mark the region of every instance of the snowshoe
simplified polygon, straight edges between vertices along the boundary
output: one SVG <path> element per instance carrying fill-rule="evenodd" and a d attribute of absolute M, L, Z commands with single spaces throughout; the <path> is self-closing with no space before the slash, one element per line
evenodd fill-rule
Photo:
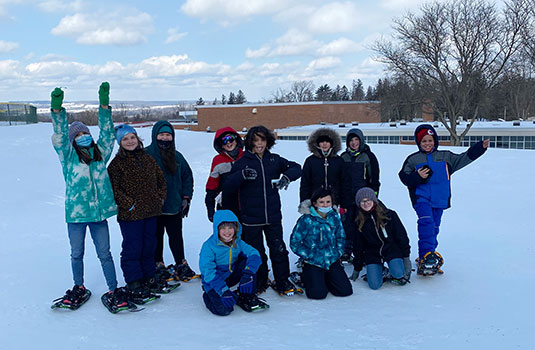
<path fill-rule="evenodd" d="M 236 304 L 240 307 L 247 312 L 256 312 L 265 310 L 269 308 L 269 306 L 264 299 L 260 298 L 255 294 L 250 294 L 240 293 L 238 291 L 234 292 L 238 295 L 238 297 Z"/>
<path fill-rule="evenodd" d="M 171 282 L 172 280 L 177 281 L 188 282 L 194 279 L 200 278 L 200 275 L 195 273 L 189 266 L 185 259 L 181 264 L 169 265 L 167 268 L 172 277 Z"/>
<path fill-rule="evenodd" d="M 394 284 L 396 284 L 402 286 L 408 283 L 410 283 L 410 280 L 409 280 L 404 277 L 398 279 L 391 276 L 390 281 L 391 282 Z"/>
<path fill-rule="evenodd" d="M 282 281 L 280 285 L 277 285 L 275 281 L 271 282 L 271 286 L 279 295 L 292 296 L 296 294 L 302 295 L 304 293 L 303 289 L 297 287 L 293 284 L 287 279 L 286 279 Z"/>
<path fill-rule="evenodd" d="M 432 276 L 438 273 L 442 264 L 443 264 L 443 260 L 441 256 L 436 252 L 428 252 L 418 261 L 417 274 L 423 276 Z"/>
<path fill-rule="evenodd" d="M 150 291 L 150 292 L 158 294 L 167 294 L 178 288 L 180 285 L 179 281 L 172 284 L 168 283 L 166 279 L 162 278 L 162 276 L 159 276 L 155 275 L 155 276 L 147 281 L 147 286 Z"/>
<path fill-rule="evenodd" d="M 255 294 L 259 295 L 267 291 L 271 285 L 272 282 L 268 279 L 265 283 L 258 282 L 257 285 L 257 293 Z"/>
<path fill-rule="evenodd" d="M 304 284 L 302 280 L 302 272 L 295 271 L 295 272 L 290 273 L 289 280 L 295 285 L 301 288 L 304 288 Z"/>
<path fill-rule="evenodd" d="M 126 291 L 128 295 L 128 300 L 133 303 L 138 305 L 142 305 L 160 298 L 160 295 L 155 294 L 149 290 L 149 288 L 138 280 L 134 282 L 128 283 L 126 287 Z"/>
<path fill-rule="evenodd" d="M 83 286 L 79 286 L 75 285 L 72 289 L 66 291 L 65 296 L 53 300 L 53 305 L 51 305 L 51 309 L 61 308 L 65 309 L 76 310 L 89 300 L 91 296 L 91 291 Z"/>
<path fill-rule="evenodd" d="M 388 267 L 384 266 L 383 267 L 382 277 L 384 283 L 385 282 L 393 279 L 393 278 L 389 272 L 389 271 Z M 367 274 L 363 274 L 362 277 L 363 280 L 366 281 L 367 281 Z"/>
<path fill-rule="evenodd" d="M 138 308 L 136 304 L 129 300 L 127 291 L 123 288 L 117 288 L 112 292 L 110 291 L 102 295 L 101 300 L 103 304 L 111 313 L 115 314 L 122 311 L 126 311 L 135 312 L 143 310 L 143 308 Z"/>
<path fill-rule="evenodd" d="M 353 261 L 352 253 L 350 252 L 345 252 L 341 257 L 340 259 L 342 263 L 347 264 L 351 264 Z"/>

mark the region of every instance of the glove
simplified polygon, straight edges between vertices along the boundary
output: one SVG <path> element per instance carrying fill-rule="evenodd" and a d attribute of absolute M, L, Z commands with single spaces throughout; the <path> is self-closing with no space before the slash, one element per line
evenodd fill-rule
<path fill-rule="evenodd" d="M 257 177 L 257 173 L 255 169 L 250 168 L 246 168 L 242 170 L 242 172 L 243 178 L 246 180 L 255 180 Z"/>
<path fill-rule="evenodd" d="M 360 272 L 360 270 L 357 270 L 355 267 L 352 274 L 350 277 L 350 278 L 352 281 L 356 281 L 358 279 Z"/>
<path fill-rule="evenodd" d="M 240 293 L 247 294 L 253 294 L 254 290 L 254 274 L 249 270 L 245 269 L 240 280 L 239 287 Z"/>
<path fill-rule="evenodd" d="M 56 87 L 51 94 L 51 109 L 57 110 L 61 109 L 64 96 L 64 93 L 60 88 Z"/>
<path fill-rule="evenodd" d="M 99 95 L 99 101 L 100 105 L 104 105 L 105 106 L 109 105 L 109 94 L 110 86 L 108 82 L 104 82 L 100 85 L 98 93 Z"/>
<path fill-rule="evenodd" d="M 285 175 L 283 175 L 279 181 L 275 184 L 275 187 L 279 190 L 285 190 L 288 188 L 290 181 L 290 179 Z"/>
<path fill-rule="evenodd" d="M 221 297 L 221 301 L 226 308 L 229 309 L 233 309 L 234 304 L 235 305 L 237 300 L 237 296 L 230 290 L 226 290 Z"/>
<path fill-rule="evenodd" d="M 408 281 L 410 281 L 410 278 L 412 270 L 412 264 L 410 260 L 410 257 L 404 257 L 403 260 L 404 267 L 405 269 L 405 273 L 404 278 Z"/>
<path fill-rule="evenodd" d="M 232 163 L 231 162 L 227 162 L 225 163 L 221 163 L 215 166 L 210 175 L 211 177 L 218 178 L 221 174 L 225 174 L 231 171 L 232 165 Z"/>
<path fill-rule="evenodd" d="M 205 198 L 205 203 L 207 210 L 207 215 L 210 222 L 213 222 L 213 217 L 215 213 L 215 207 L 216 203 L 215 199 L 219 193 L 215 190 L 208 190 L 207 188 Z"/>
<path fill-rule="evenodd" d="M 181 210 L 182 216 L 183 218 L 188 216 L 190 205 L 190 199 L 186 197 L 186 198 L 183 199 L 181 206 Z"/>

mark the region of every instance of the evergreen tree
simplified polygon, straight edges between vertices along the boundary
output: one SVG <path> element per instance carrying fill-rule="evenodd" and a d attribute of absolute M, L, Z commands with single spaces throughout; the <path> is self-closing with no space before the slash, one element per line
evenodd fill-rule
<path fill-rule="evenodd" d="M 370 101 L 375 100 L 375 93 L 374 89 L 370 86 L 368 86 L 367 91 L 365 96 L 365 100 Z"/>
<path fill-rule="evenodd" d="M 330 88 L 328 84 L 323 84 L 325 85 L 321 85 L 316 91 L 315 96 L 315 100 L 320 101 L 327 101 L 331 99 L 333 93 L 331 88 Z"/>
<path fill-rule="evenodd" d="M 348 88 L 344 85 L 343 85 L 340 91 L 340 93 L 339 100 L 344 101 L 348 101 L 350 100 L 350 96 Z"/>
<path fill-rule="evenodd" d="M 364 100 L 365 96 L 365 95 L 362 82 L 359 78 L 356 82 L 354 79 L 352 83 L 351 100 L 356 101 L 360 101 Z"/>
<path fill-rule="evenodd" d="M 232 104 L 236 104 L 236 97 L 234 93 L 232 92 L 230 92 L 229 95 L 228 103 L 229 105 Z"/>
<path fill-rule="evenodd" d="M 225 95 L 223 94 L 222 93 L 221 100 L 221 104 L 223 105 L 227 104 L 227 99 Z"/>
<path fill-rule="evenodd" d="M 236 96 L 236 104 L 243 104 L 247 102 L 247 100 L 244 94 L 240 88 Z"/>
<path fill-rule="evenodd" d="M 202 97 L 201 97 L 197 100 L 196 105 L 204 105 L 205 103 Z"/>

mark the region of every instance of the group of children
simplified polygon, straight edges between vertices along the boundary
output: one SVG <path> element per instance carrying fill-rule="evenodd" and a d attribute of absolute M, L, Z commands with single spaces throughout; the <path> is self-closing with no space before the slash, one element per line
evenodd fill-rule
<path fill-rule="evenodd" d="M 311 154 L 302 166 L 270 151 L 276 141 L 273 133 L 263 126 L 255 126 L 248 131 L 244 139 L 230 126 L 216 131 L 213 146 L 218 153 L 213 159 L 206 187 L 205 201 L 208 219 L 213 223 L 213 234 L 202 246 L 199 263 L 205 306 L 216 315 L 229 315 L 236 304 L 248 312 L 267 308 L 265 301 L 257 296 L 271 286 L 282 296 L 304 292 L 311 299 L 323 299 L 330 293 L 337 296 L 352 295 L 350 279 L 356 280 L 365 265 L 367 285 L 376 290 L 388 279 L 402 286 L 409 281 L 412 269 L 408 234 L 396 213 L 379 200 L 379 165 L 360 129 L 350 129 L 346 137 L 346 149 L 341 153 L 341 137 L 331 128 L 318 128 L 307 140 Z M 187 281 L 197 276 L 185 261 L 181 219 L 187 216 L 193 193 L 193 177 L 190 167 L 180 152 L 176 151 L 174 129 L 168 122 L 160 121 L 152 128 L 152 144 L 145 149 L 134 128 L 128 125 L 113 126 L 109 104 L 109 84 L 103 83 L 99 90 L 99 140 L 94 143 L 87 126 L 77 121 L 68 126 L 65 111 L 61 106 L 64 93 L 57 87 L 52 94 L 53 143 L 61 162 L 66 183 L 66 215 L 71 246 L 71 259 L 75 286 L 58 302 L 64 305 L 77 307 L 90 297 L 90 292 L 83 285 L 83 257 L 85 230 L 89 228 L 110 290 L 102 298 L 111 311 L 127 309 L 131 303 L 143 303 L 178 286 L 167 284 L 172 280 Z M 418 216 L 418 275 L 430 275 L 440 272 L 443 259 L 436 249 L 442 211 L 450 206 L 450 175 L 482 155 L 489 146 L 488 139 L 477 143 L 461 154 L 438 150 L 438 139 L 432 125 L 422 124 L 415 131 L 415 140 L 420 150 L 407 157 L 399 174 L 401 181 L 408 187 L 413 206 Z M 299 258 L 300 273 L 290 274 L 289 255 L 283 237 L 280 191 L 301 177 L 299 218 L 290 236 L 290 248 Z M 118 288 L 110 249 L 107 218 L 117 214 L 122 236 L 121 266 L 126 284 L 126 288 Z M 176 265 L 166 267 L 163 261 L 163 238 L 165 230 Z M 106 164 L 112 155 L 114 138 L 119 145 L 119 151 L 106 170 Z M 274 280 L 270 280 L 264 237 L 268 246 Z M 348 278 L 342 263 L 351 260 L 355 268 Z"/>

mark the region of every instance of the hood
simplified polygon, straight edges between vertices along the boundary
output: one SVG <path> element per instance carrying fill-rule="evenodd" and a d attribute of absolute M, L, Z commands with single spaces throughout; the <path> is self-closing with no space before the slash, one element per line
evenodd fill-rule
<path fill-rule="evenodd" d="M 240 239 L 242 229 L 238 219 L 232 211 L 228 210 L 219 210 L 215 212 L 213 222 L 213 233 L 212 238 L 219 242 L 218 231 L 218 226 L 223 222 L 235 222 L 238 226 L 237 239 Z"/>
<path fill-rule="evenodd" d="M 157 136 L 159 132 L 159 131 L 163 126 L 167 126 L 171 128 L 172 132 L 173 141 L 176 146 L 175 134 L 175 130 L 171 124 L 167 121 L 159 121 L 153 126 L 152 131 L 152 138 L 151 140 L 153 144 L 157 144 Z"/>
<path fill-rule="evenodd" d="M 423 129 L 428 129 L 432 130 L 433 134 L 433 137 L 435 145 L 433 149 L 433 151 L 437 150 L 439 145 L 438 138 L 436 131 L 431 124 L 421 124 L 415 129 L 414 134 L 414 140 L 420 151 L 424 152 L 420 147 L 417 141 L 417 137 L 416 136 L 419 131 Z"/>
<path fill-rule="evenodd" d="M 360 140 L 360 145 L 358 151 L 361 152 L 363 151 L 365 146 L 366 142 L 363 132 L 359 129 L 357 128 L 353 128 L 348 131 L 346 135 L 346 148 L 350 148 L 349 144 L 350 140 L 353 136 L 357 136 Z"/>
<path fill-rule="evenodd" d="M 318 157 L 323 158 L 322 152 L 317 145 L 317 140 L 320 136 L 325 135 L 333 140 L 332 148 L 332 152 L 328 155 L 331 157 L 337 154 L 341 149 L 341 140 L 339 134 L 335 130 L 328 128 L 319 128 L 312 133 L 307 139 L 307 143 L 309 151 Z"/>
<path fill-rule="evenodd" d="M 225 134 L 231 133 L 236 135 L 238 137 L 237 142 L 237 146 L 238 148 L 243 149 L 244 145 L 243 139 L 241 137 L 233 128 L 229 127 L 225 127 L 217 130 L 215 135 L 214 138 L 213 146 L 215 150 L 219 153 L 221 153 L 223 149 L 222 148 L 222 136 Z"/>
<path fill-rule="evenodd" d="M 321 218 L 321 216 L 315 209 L 312 205 L 311 201 L 312 200 L 309 199 L 305 200 L 299 204 L 298 209 L 299 214 L 306 215 L 311 215 L 316 217 Z M 333 204 L 331 213 L 338 212 L 338 208 L 335 204 L 334 206 Z"/>

